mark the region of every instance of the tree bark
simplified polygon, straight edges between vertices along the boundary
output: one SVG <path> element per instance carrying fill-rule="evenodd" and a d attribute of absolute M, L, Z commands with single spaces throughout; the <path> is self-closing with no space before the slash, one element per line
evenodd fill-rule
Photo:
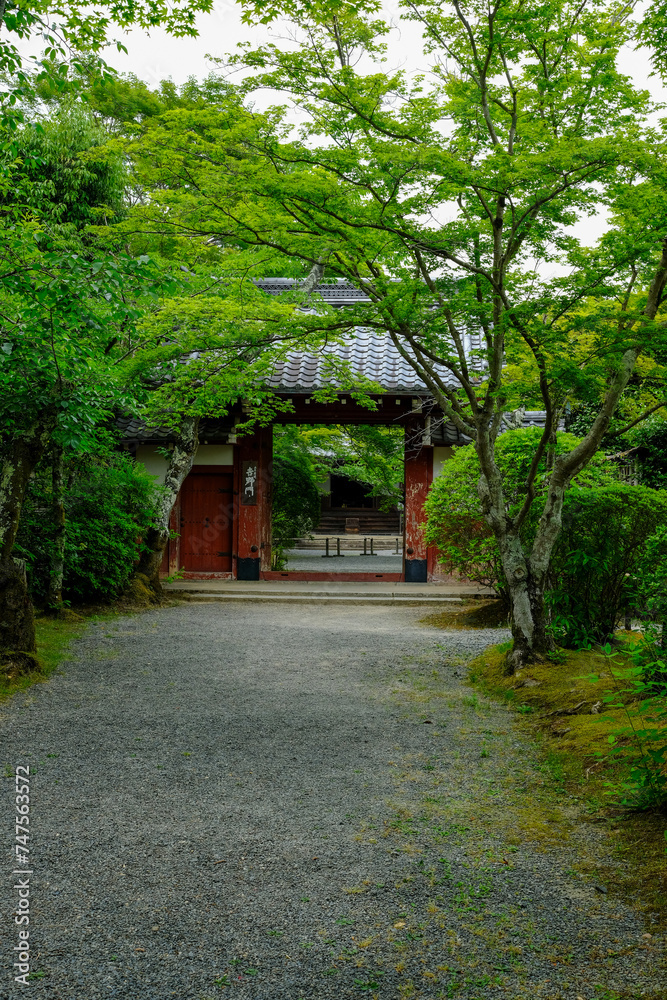
<path fill-rule="evenodd" d="M 62 591 L 64 572 L 64 559 L 66 535 L 66 520 L 64 500 L 63 473 L 63 450 L 61 446 L 54 445 L 52 455 L 52 485 L 53 497 L 52 504 L 53 538 L 47 603 L 50 610 L 58 615 L 63 609 L 63 602 Z"/>
<path fill-rule="evenodd" d="M 44 452 L 56 421 L 56 413 L 45 413 L 40 422 L 35 422 L 27 431 L 15 434 L 8 446 L 0 473 L 0 653 L 8 651 L 30 653 L 36 650 L 33 606 L 28 593 L 24 564 L 12 556 L 23 503 L 30 476 Z"/>
<path fill-rule="evenodd" d="M 170 531 L 169 524 L 172 511 L 182 484 L 192 467 L 198 444 L 199 417 L 185 417 L 182 421 L 178 437 L 174 444 L 159 503 L 154 525 L 149 530 L 143 541 L 144 547 L 128 587 L 128 593 L 138 598 L 159 597 L 162 593 L 159 572 L 165 548 L 169 539 Z"/>

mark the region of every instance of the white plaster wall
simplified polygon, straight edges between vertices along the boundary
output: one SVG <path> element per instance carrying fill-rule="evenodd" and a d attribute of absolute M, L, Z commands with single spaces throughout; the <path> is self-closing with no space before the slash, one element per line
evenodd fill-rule
<path fill-rule="evenodd" d="M 234 464 L 233 445 L 200 445 L 197 450 L 194 461 L 194 465 L 211 465 L 230 466 Z"/>
<path fill-rule="evenodd" d="M 167 461 L 163 456 L 159 454 L 154 446 L 138 446 L 136 453 L 136 460 L 142 463 L 150 474 L 155 477 L 159 484 L 163 485 L 168 465 Z"/>
<path fill-rule="evenodd" d="M 433 448 L 433 480 L 439 475 L 442 470 L 444 462 L 452 458 L 453 454 L 453 449 L 449 446 L 438 446 Z"/>
<path fill-rule="evenodd" d="M 194 465 L 210 465 L 229 466 L 233 465 L 233 445 L 199 445 L 194 460 Z M 167 460 L 159 454 L 155 446 L 147 445 L 137 447 L 136 460 L 142 463 L 150 474 L 155 477 L 159 484 L 163 484 L 168 465 Z"/>

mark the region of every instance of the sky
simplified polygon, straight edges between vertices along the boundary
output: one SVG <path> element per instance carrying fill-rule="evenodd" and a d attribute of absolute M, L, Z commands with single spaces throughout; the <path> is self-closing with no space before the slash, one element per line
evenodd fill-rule
<path fill-rule="evenodd" d="M 207 58 L 207 53 L 219 58 L 232 51 L 238 43 L 244 41 L 261 44 L 273 39 L 271 28 L 260 25 L 254 27 L 241 23 L 241 6 L 232 0 L 217 0 L 212 14 L 200 16 L 197 23 L 199 34 L 196 38 L 172 38 L 164 30 L 154 30 L 150 35 L 138 30 L 130 32 L 124 39 L 128 54 L 110 52 L 106 58 L 119 72 L 133 73 L 153 87 L 168 77 L 181 84 L 191 76 L 201 78 L 216 68 Z M 424 69 L 420 32 L 416 25 L 404 22 L 392 33 L 386 69 L 402 68 L 414 72 Z M 667 102 L 667 91 L 656 78 L 651 78 L 647 50 L 637 52 L 627 49 L 621 55 L 619 68 L 633 79 L 636 86 L 648 89 L 657 100 Z M 607 227 L 607 214 L 601 210 L 596 216 L 582 220 L 573 227 L 573 231 L 584 244 L 593 245 Z M 398 24 L 398 6 L 395 0 L 389 0 L 383 5 L 386 21 Z M 255 102 L 257 108 L 281 101 L 276 94 L 259 95 Z"/>
<path fill-rule="evenodd" d="M 267 26 L 252 27 L 241 22 L 241 6 L 232 0 L 218 0 L 211 15 L 200 15 L 197 24 L 200 36 L 192 39 L 173 39 L 163 29 L 152 32 L 150 37 L 140 31 L 130 32 L 124 40 L 128 55 L 110 53 L 106 60 L 120 72 L 131 72 L 152 85 L 170 77 L 179 84 L 191 76 L 203 77 L 214 68 L 206 59 L 207 52 L 218 58 L 233 50 L 239 42 L 246 41 L 261 44 L 276 38 Z M 390 66 L 404 65 L 409 69 L 419 69 L 421 51 L 419 31 L 411 25 L 402 25 L 400 32 L 396 32 L 392 40 Z M 387 3 L 385 17 L 390 21 L 396 21 L 397 4 Z"/>
<path fill-rule="evenodd" d="M 132 72 L 151 85 L 158 84 L 162 79 L 171 78 L 177 83 L 183 83 L 189 76 L 203 77 L 213 68 L 206 58 L 207 53 L 219 57 L 233 50 L 240 41 L 249 41 L 260 44 L 271 39 L 270 29 L 265 26 L 252 27 L 241 23 L 241 6 L 232 0 L 217 0 L 213 12 L 208 15 L 200 15 L 197 24 L 200 35 L 196 38 L 172 38 L 163 30 L 154 30 L 150 35 L 138 30 L 130 32 L 123 40 L 128 50 L 128 55 L 110 52 L 107 58 L 109 63 L 121 72 Z M 404 22 L 394 34 L 391 42 L 388 66 L 392 68 L 401 66 L 414 71 L 423 68 L 420 35 L 417 26 Z M 621 58 L 621 68 L 634 79 L 635 83 L 650 90 L 657 99 L 667 101 L 667 90 L 655 79 L 649 79 L 650 69 L 647 50 L 635 52 L 626 49 Z M 390 0 L 384 6 L 386 20 L 397 23 L 398 5 Z"/>

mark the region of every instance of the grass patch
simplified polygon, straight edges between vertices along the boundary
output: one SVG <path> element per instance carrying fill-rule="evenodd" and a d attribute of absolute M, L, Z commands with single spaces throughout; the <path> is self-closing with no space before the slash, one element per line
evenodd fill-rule
<path fill-rule="evenodd" d="M 579 784 L 587 782 L 597 789 L 601 778 L 606 783 L 620 777 L 626 766 L 623 760 L 609 755 L 609 736 L 628 721 L 624 708 L 609 708 L 603 704 L 604 695 L 624 685 L 631 663 L 610 668 L 603 656 L 591 650 L 579 651 L 563 651 L 563 662 L 535 664 L 510 677 L 503 676 L 504 659 L 509 644 L 505 643 L 490 648 L 470 663 L 470 680 L 487 694 L 505 699 L 527 718 L 531 717 L 535 727 L 549 738 L 549 748 L 558 763 L 560 782 L 580 778 Z M 636 704 L 626 698 L 625 702 L 628 713 L 638 719 Z M 630 740 L 625 739 L 628 757 L 636 751 Z"/>
<path fill-rule="evenodd" d="M 558 796 L 580 800 L 580 821 L 598 824 L 600 831 L 609 834 L 607 855 L 591 858 L 588 872 L 583 864 L 582 873 L 593 874 L 653 917 L 663 927 L 667 922 L 667 881 L 665 857 L 665 815 L 659 811 L 636 812 L 618 805 L 622 783 L 632 759 L 638 757 L 638 749 L 629 738 L 623 738 L 624 756 L 611 755 L 609 737 L 632 718 L 639 722 L 638 704 L 625 695 L 625 708 L 607 708 L 602 697 L 620 686 L 632 664 L 622 650 L 613 669 L 602 655 L 592 650 L 560 652 L 558 663 L 533 664 L 511 677 L 502 675 L 507 642 L 488 649 L 470 664 L 470 680 L 487 695 L 504 699 L 517 710 L 516 725 L 539 740 L 542 750 L 540 767 L 551 790 Z M 620 636 L 630 643 L 636 638 Z"/>
<path fill-rule="evenodd" d="M 110 621 L 122 616 L 153 610 L 157 607 L 172 607 L 175 603 L 168 594 L 163 600 L 147 605 L 138 603 L 124 595 L 109 605 L 90 604 L 78 606 L 74 609 L 66 609 L 61 616 L 55 617 L 37 611 L 35 617 L 35 627 L 37 650 L 36 655 L 30 654 L 37 666 L 16 676 L 16 671 L 0 674 L 0 702 L 29 687 L 46 679 L 54 672 L 65 657 L 70 643 L 80 636 L 89 621 Z M 112 658 L 116 656 L 115 652 L 99 654 L 98 659 Z"/>
<path fill-rule="evenodd" d="M 66 656 L 71 642 L 80 636 L 89 621 L 115 618 L 119 614 L 113 609 L 97 608 L 79 609 L 78 613 L 68 612 L 62 618 L 36 614 L 35 627 L 37 650 L 36 656 L 37 668 L 17 677 L 0 677 L 0 702 L 9 698 L 18 692 L 45 680 L 55 672 Z"/>

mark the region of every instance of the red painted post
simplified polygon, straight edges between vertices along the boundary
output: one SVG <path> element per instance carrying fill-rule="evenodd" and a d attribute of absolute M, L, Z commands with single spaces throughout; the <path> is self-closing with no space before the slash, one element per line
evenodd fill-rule
<path fill-rule="evenodd" d="M 240 438 L 237 446 L 238 490 L 237 542 L 236 577 L 240 580 L 259 580 L 262 572 L 270 570 L 271 562 L 271 495 L 273 439 L 271 426 L 258 429 L 255 433 Z"/>
<path fill-rule="evenodd" d="M 422 526 L 424 519 L 423 505 L 432 479 L 433 463 L 433 448 L 420 446 L 420 436 L 423 431 L 422 420 L 412 419 L 406 428 L 405 445 L 405 481 L 404 576 L 405 582 L 424 583 L 428 581 L 428 553 Z"/>

